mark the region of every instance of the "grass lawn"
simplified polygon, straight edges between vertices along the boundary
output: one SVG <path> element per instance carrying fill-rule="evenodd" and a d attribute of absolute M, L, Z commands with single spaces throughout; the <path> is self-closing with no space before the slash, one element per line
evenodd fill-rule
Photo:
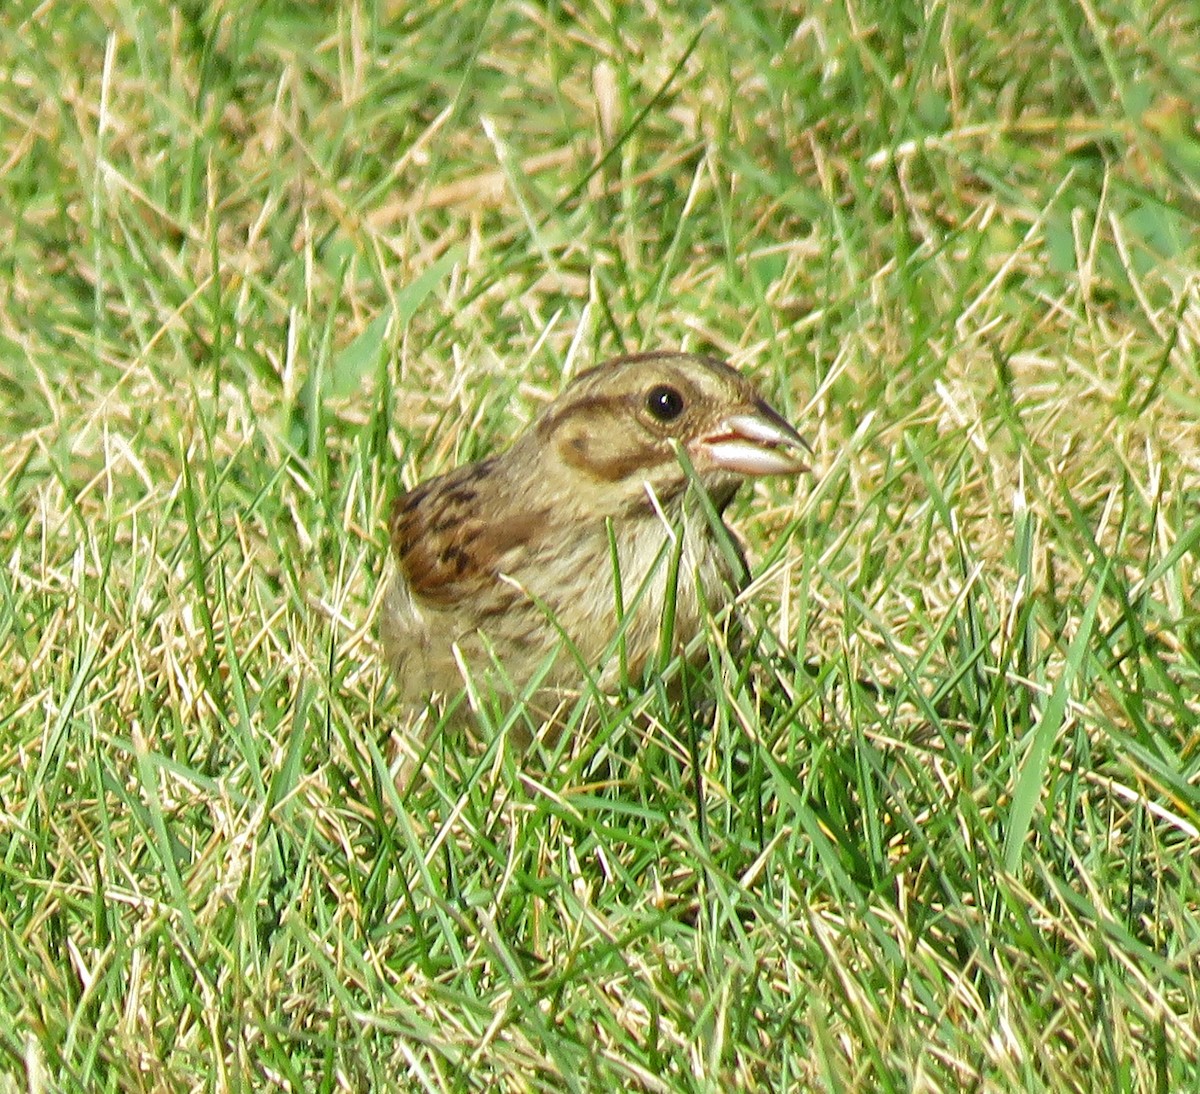
<path fill-rule="evenodd" d="M 1200 1087 L 1200 7 L 1180 0 L 789 5 L 446 3 L 9 3 L 0 25 L 0 1092 L 146 1090 L 1183 1091 Z M 714 640 L 705 701 L 682 709 L 635 690 L 602 705 L 601 726 L 523 772 L 509 749 L 439 741 L 430 779 L 398 794 L 383 757 L 403 714 L 382 667 L 374 627 L 390 500 L 400 487 L 501 447 L 580 369 L 617 352 L 677 347 L 718 354 L 748 372 L 814 443 L 819 472 L 809 484 L 767 480 L 740 495 L 728 514 L 750 545 L 757 647 L 734 657 Z"/>

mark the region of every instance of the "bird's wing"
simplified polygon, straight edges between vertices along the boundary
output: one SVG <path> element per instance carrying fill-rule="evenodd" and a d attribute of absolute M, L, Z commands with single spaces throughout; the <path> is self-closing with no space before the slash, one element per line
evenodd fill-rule
<path fill-rule="evenodd" d="M 491 597 L 511 598 L 512 588 L 499 580 L 499 573 L 515 567 L 517 557 L 546 526 L 546 514 L 529 511 L 514 512 L 498 502 L 497 493 L 481 486 L 489 471 L 489 463 L 467 466 L 418 486 L 395 500 L 390 526 L 393 549 L 413 597 L 435 608 L 449 608 L 466 599 L 474 599 L 481 614 L 487 614 Z"/>

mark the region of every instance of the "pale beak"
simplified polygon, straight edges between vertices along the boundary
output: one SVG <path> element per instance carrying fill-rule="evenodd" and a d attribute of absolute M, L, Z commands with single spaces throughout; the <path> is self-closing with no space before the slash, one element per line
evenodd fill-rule
<path fill-rule="evenodd" d="M 811 447 L 789 423 L 765 403 L 759 403 L 754 412 L 731 415 L 720 422 L 714 430 L 694 442 L 695 449 L 709 463 L 723 469 L 749 476 L 802 473 L 811 469 L 800 456 L 803 451 L 812 452 Z"/>

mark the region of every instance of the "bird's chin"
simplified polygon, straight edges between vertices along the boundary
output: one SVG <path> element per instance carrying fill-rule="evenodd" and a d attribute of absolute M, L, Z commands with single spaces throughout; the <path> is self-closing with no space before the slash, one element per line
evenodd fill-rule
<path fill-rule="evenodd" d="M 746 481 L 743 475 L 720 468 L 709 467 L 702 470 L 698 468 L 694 480 L 681 475 L 659 480 L 644 479 L 641 484 L 640 496 L 637 504 L 627 507 L 628 511 L 645 507 L 648 503 L 651 508 L 669 516 L 678 516 L 682 507 L 688 507 L 696 489 L 702 489 L 718 514 L 722 513 L 731 501 L 739 487 Z"/>
<path fill-rule="evenodd" d="M 729 505 L 739 487 L 745 480 L 741 475 L 722 471 L 715 474 L 711 473 L 703 478 L 703 487 L 711 500 L 716 511 L 720 514 Z"/>

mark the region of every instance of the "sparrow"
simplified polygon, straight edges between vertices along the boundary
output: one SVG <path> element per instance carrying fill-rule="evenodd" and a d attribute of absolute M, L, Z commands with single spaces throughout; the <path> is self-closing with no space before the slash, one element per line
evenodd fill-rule
<path fill-rule="evenodd" d="M 706 617 L 730 605 L 746 577 L 745 563 L 721 515 L 747 477 L 805 473 L 805 440 L 740 373 L 718 359 L 675 351 L 620 356 L 581 373 L 505 451 L 422 482 L 395 499 L 389 524 L 393 573 L 382 600 L 380 632 L 387 662 L 404 701 L 415 710 L 463 691 L 465 673 L 477 685 L 511 697 L 524 693 L 539 718 L 550 719 L 565 697 L 577 696 L 588 674 L 602 691 L 639 679 L 660 664 L 663 650 L 677 652 L 702 630 Z"/>

